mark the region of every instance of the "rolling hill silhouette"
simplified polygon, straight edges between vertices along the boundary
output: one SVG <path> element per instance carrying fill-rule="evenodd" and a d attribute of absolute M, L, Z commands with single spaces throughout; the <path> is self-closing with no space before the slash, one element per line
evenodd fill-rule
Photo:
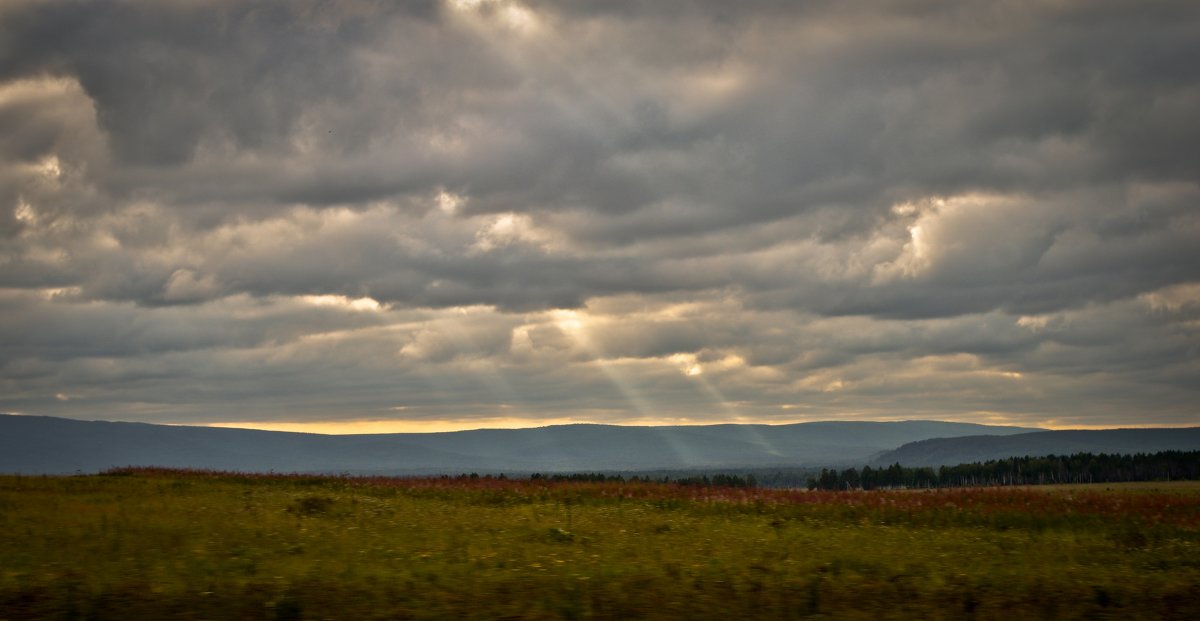
<path fill-rule="evenodd" d="M 561 425 L 527 429 L 491 429 L 438 433 L 334 435 L 77 420 L 37 416 L 0 415 L 0 472 L 33 474 L 91 472 L 122 466 L 156 466 L 251 471 L 399 474 L 602 471 L 736 467 L 856 465 L 909 442 L 943 437 L 1025 433 L 1028 428 L 931 421 L 872 422 L 819 422 L 784 425 L 724 425 L 639 427 L 590 424 Z"/>
<path fill-rule="evenodd" d="M 1001 436 L 993 435 L 935 438 L 912 442 L 876 457 L 872 463 L 879 465 L 898 463 L 905 466 L 936 466 L 988 461 L 1012 457 L 1058 455 L 1081 453 L 1135 454 L 1174 450 L 1200 450 L 1200 427 L 1184 428 L 1138 428 L 1095 430 L 1064 430 L 1042 431 Z"/>

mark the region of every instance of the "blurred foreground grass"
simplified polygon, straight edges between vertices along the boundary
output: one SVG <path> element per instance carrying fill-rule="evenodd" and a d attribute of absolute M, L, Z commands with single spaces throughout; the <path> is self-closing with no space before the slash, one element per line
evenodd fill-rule
<path fill-rule="evenodd" d="M 805 492 L 696 488 L 647 483 L 542 483 L 523 481 L 258 476 L 135 470 L 105 475 L 68 477 L 0 477 L 0 619 L 805 619 L 1200 619 L 1200 496 L 1195 485 L 1099 486 L 1047 490 L 1013 489 L 871 492 Z"/>

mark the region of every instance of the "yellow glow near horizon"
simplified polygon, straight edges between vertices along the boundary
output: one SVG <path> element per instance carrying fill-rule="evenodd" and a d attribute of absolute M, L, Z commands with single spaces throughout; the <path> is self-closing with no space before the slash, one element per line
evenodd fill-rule
<path fill-rule="evenodd" d="M 254 421 L 209 423 L 204 426 L 323 434 L 330 435 L 445 432 L 482 429 L 508 429 L 529 428 L 552 425 L 582 422 L 574 419 L 479 418 L 460 420 L 369 420 L 325 421 Z"/>
<path fill-rule="evenodd" d="M 647 419 L 643 418 L 617 419 L 492 417 L 454 420 L 448 419 L 426 420 L 388 420 L 366 419 L 339 421 L 256 421 L 208 423 L 202 426 L 335 435 L 405 433 L 431 433 L 486 429 L 522 429 L 571 424 L 602 424 L 632 426 L 679 426 L 731 424 L 784 425 L 811 422 L 827 422 L 840 420 L 835 418 L 804 418 L 791 420 L 769 419 L 737 416 L 732 420 L 711 420 L 684 418 Z M 953 420 L 948 422 L 974 422 L 984 424 L 1035 427 L 1051 430 L 1079 429 L 1083 430 L 1125 428 L 1164 428 L 1187 426 L 1183 423 L 1167 424 L 1137 424 L 1133 423 L 1085 424 L 1055 419 L 1036 421 L 1004 420 Z M 931 419 L 927 417 L 910 417 L 890 420 L 853 418 L 846 422 L 897 422 L 902 420 Z"/>
<path fill-rule="evenodd" d="M 682 426 L 728 424 L 789 424 L 808 421 L 801 420 L 789 421 L 747 419 L 739 416 L 737 420 L 706 420 L 686 418 L 673 418 L 653 419 L 639 418 L 612 420 L 569 418 L 548 418 L 544 419 L 491 417 L 456 420 L 375 420 L 371 419 L 339 421 L 237 421 L 210 423 L 202 425 L 207 427 L 232 428 L 338 435 L 401 433 L 431 433 L 486 429 L 521 429 L 570 424 L 601 424 L 631 426 Z"/>
<path fill-rule="evenodd" d="M 954 422 L 1031 427 L 1053 430 L 1081 430 L 1129 428 L 1175 428 L 1195 426 L 1184 422 L 1168 423 L 1130 423 L 1084 424 L 1050 418 L 1042 421 L 1000 420 L 997 416 L 965 420 L 936 419 L 929 416 L 912 416 L 900 418 L 858 418 L 812 417 L 789 419 L 764 419 L 741 415 L 735 415 L 722 419 L 699 419 L 683 417 L 653 419 L 649 418 L 545 418 L 495 417 L 464 419 L 399 420 L 359 419 L 340 421 L 233 421 L 209 423 L 154 423 L 172 426 L 230 428 L 337 435 L 400 433 L 431 433 L 486 429 L 524 429 L 558 425 L 581 424 L 596 424 L 630 426 L 699 426 L 729 424 L 760 425 L 776 426 L 816 422 L 899 422 L 907 420 L 941 420 L 945 422 Z M 37 416 L 30 412 L 6 411 L 0 415 L 23 416 Z M 802 405 L 786 404 L 779 407 L 784 410 L 801 409 Z M 128 420 L 107 418 L 87 420 Z"/>

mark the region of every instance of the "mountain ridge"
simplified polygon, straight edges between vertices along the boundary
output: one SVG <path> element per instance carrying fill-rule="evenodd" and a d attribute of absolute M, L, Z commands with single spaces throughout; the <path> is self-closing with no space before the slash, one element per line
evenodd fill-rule
<path fill-rule="evenodd" d="M 257 471 L 332 472 L 384 474 L 428 474 L 468 472 L 549 472 L 683 468 L 847 465 L 864 463 L 874 456 L 914 440 L 950 436 L 1024 433 L 1029 428 L 932 421 L 823 421 L 782 425 L 724 424 L 685 426 L 626 426 L 586 423 L 519 429 L 485 429 L 445 432 L 338 435 L 108 421 L 86 421 L 42 416 L 0 415 L 0 471 L 36 474 L 91 472 L 122 466 L 155 466 Z"/>
<path fill-rule="evenodd" d="M 1151 453 L 1169 450 L 1200 450 L 1200 427 L 1156 428 L 1126 428 L 1091 430 L 1047 430 L 1001 436 L 997 435 L 962 436 L 953 438 L 932 438 L 911 442 L 877 456 L 870 465 L 888 465 L 899 462 L 902 466 L 937 466 L 989 461 L 1014 457 L 1072 454 L 1077 453 L 1115 453 L 1122 454 Z"/>

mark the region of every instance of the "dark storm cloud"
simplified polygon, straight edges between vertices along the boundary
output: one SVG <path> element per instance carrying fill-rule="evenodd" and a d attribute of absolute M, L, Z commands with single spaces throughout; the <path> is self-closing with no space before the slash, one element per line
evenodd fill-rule
<path fill-rule="evenodd" d="M 0 10 L 0 278 L 7 408 L 72 412 L 72 386 L 107 404 L 202 420 L 217 385 L 246 400 L 260 377 L 259 412 L 303 383 L 305 417 L 378 416 L 398 390 L 411 396 L 406 416 L 493 415 L 502 403 L 541 417 L 556 407 L 609 419 L 692 411 L 715 417 L 887 413 L 888 396 L 906 413 L 1005 412 L 1032 420 L 1039 402 L 1063 421 L 1086 392 L 1146 401 L 1164 422 L 1192 414 L 1200 248 L 1200 10 L 1191 2 L 516 2 L 507 0 L 280 2 L 7 2 Z"/>
<path fill-rule="evenodd" d="M 362 45 L 380 8 L 372 3 L 252 3 L 205 1 L 162 4 L 147 2 L 22 2 L 6 11 L 4 65 L 8 78 L 46 73 L 76 77 L 97 106 L 100 124 L 112 139 L 116 157 L 126 162 L 160 166 L 186 162 L 203 141 L 215 138 L 231 140 L 238 149 L 282 150 L 307 107 L 336 104 L 338 95 L 352 86 L 355 76 L 346 58 Z M 436 14 L 434 2 L 389 3 L 388 11 L 395 17 L 421 22 Z M 341 126 L 343 143 L 363 142 L 368 127 L 354 132 L 353 122 Z"/>

